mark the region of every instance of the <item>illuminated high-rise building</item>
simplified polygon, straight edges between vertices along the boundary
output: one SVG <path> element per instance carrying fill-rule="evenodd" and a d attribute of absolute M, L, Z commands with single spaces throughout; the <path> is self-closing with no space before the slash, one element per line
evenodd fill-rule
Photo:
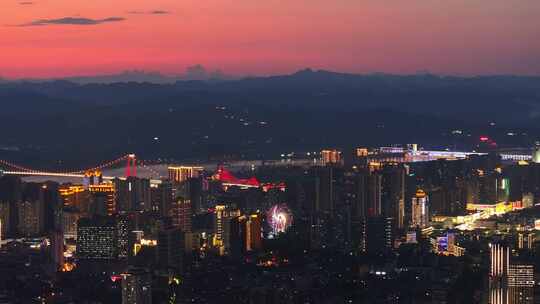
<path fill-rule="evenodd" d="M 151 202 L 150 181 L 149 179 L 132 177 L 128 177 L 126 180 L 128 184 L 128 195 L 131 208 L 131 211 L 151 211 Z"/>
<path fill-rule="evenodd" d="M 78 220 L 76 250 L 78 259 L 114 259 L 118 257 L 117 246 L 117 227 L 114 218 L 108 217 L 96 217 L 94 218 L 82 218 Z"/>
<path fill-rule="evenodd" d="M 172 192 L 173 200 L 180 197 L 189 200 L 191 205 L 192 211 L 192 215 L 200 212 L 204 213 L 208 206 L 203 206 L 203 196 L 204 198 L 203 190 L 204 180 L 201 174 L 195 177 L 190 177 L 185 180 L 181 182 L 174 182 L 172 188 Z"/>
<path fill-rule="evenodd" d="M 357 147 L 359 148 L 356 148 L 356 157 L 367 157 L 369 155 L 369 151 L 368 148 L 361 147 Z"/>
<path fill-rule="evenodd" d="M 10 205 L 12 204 L 5 202 L 0 202 L 0 222 L 3 224 L 2 229 L 0 232 L 0 238 L 5 238 L 9 235 L 10 231 L 11 210 Z"/>
<path fill-rule="evenodd" d="M 58 190 L 61 198 L 63 202 L 64 207 L 76 208 L 80 212 L 82 216 L 87 217 L 90 215 L 90 193 L 85 189 L 83 185 L 72 185 L 61 185 Z"/>
<path fill-rule="evenodd" d="M 191 178 L 195 178 L 199 177 L 202 173 L 204 169 L 203 167 L 191 166 L 169 166 L 168 169 L 169 176 L 169 180 L 175 183 L 180 183 L 186 181 Z"/>
<path fill-rule="evenodd" d="M 41 235 L 44 231 L 45 224 L 44 219 L 45 216 L 44 211 L 44 204 L 43 200 L 39 199 L 34 200 L 30 198 L 27 200 L 23 201 L 18 204 L 18 230 L 19 234 L 28 237 L 33 236 L 37 236 Z"/>
<path fill-rule="evenodd" d="M 60 222 L 59 217 L 61 210 L 62 204 L 61 199 L 58 192 L 58 183 L 50 181 L 36 185 L 40 190 L 40 198 L 43 202 L 43 217 L 44 232 L 45 232 L 60 228 Z M 33 183 L 26 183 L 24 188 L 26 188 Z"/>
<path fill-rule="evenodd" d="M 344 196 L 346 205 L 351 205 L 351 214 L 352 220 L 357 222 L 363 219 L 366 215 L 366 207 L 364 191 L 365 181 L 365 175 L 358 172 L 346 172 L 344 180 Z"/>
<path fill-rule="evenodd" d="M 158 211 L 160 215 L 164 217 L 168 217 L 172 215 L 173 196 L 173 192 L 172 183 L 169 181 L 165 180 L 158 184 L 151 184 L 151 191 L 152 211 Z"/>
<path fill-rule="evenodd" d="M 508 287 L 534 287 L 535 283 L 534 274 L 534 266 L 525 264 L 510 264 L 508 271 Z"/>
<path fill-rule="evenodd" d="M 488 303 L 491 304 L 511 304 L 510 301 L 508 291 L 508 287 L 500 285 L 491 281 L 489 283 L 489 298 Z"/>
<path fill-rule="evenodd" d="M 115 204 L 119 212 L 127 212 L 132 211 L 129 193 L 129 184 L 127 180 L 116 178 L 113 181 L 116 193 Z"/>
<path fill-rule="evenodd" d="M 321 160 L 323 164 L 324 165 L 337 164 L 341 164 L 342 162 L 342 155 L 341 151 L 334 149 L 330 149 L 332 150 L 322 150 L 321 153 Z"/>
<path fill-rule="evenodd" d="M 256 214 L 251 215 L 244 215 L 233 219 L 231 223 L 230 234 L 231 252 L 232 250 L 233 255 L 262 250 L 262 215 Z"/>
<path fill-rule="evenodd" d="M 395 219 L 396 227 L 401 229 L 405 227 L 405 181 L 406 169 L 403 165 L 393 164 L 387 164 L 382 169 L 380 173 L 382 175 L 381 194 L 381 214 L 385 217 L 390 217 Z"/>
<path fill-rule="evenodd" d="M 122 273 L 122 304 L 152 304 L 152 277 L 150 272 L 144 269 L 140 268 L 129 268 L 126 272 Z"/>
<path fill-rule="evenodd" d="M 89 185 L 88 190 L 90 194 L 91 198 L 91 215 L 110 216 L 116 213 L 116 204 L 115 191 L 114 184 L 110 183 L 109 184 Z"/>
<path fill-rule="evenodd" d="M 335 195 L 334 191 L 335 179 L 336 168 L 330 166 L 326 167 L 319 167 L 315 168 L 315 200 L 314 205 L 312 211 L 326 213 L 331 215 L 334 213 L 335 205 Z"/>
<path fill-rule="evenodd" d="M 70 239 L 77 239 L 77 223 L 81 216 L 80 212 L 75 208 L 65 207 L 62 212 L 62 218 L 61 223 L 63 233 L 65 238 Z"/>
<path fill-rule="evenodd" d="M 204 181 L 202 177 L 195 178 L 190 178 L 184 182 L 181 183 L 174 187 L 176 197 L 180 196 L 185 198 L 189 198 L 191 202 L 192 210 L 194 214 L 205 210 L 204 205 L 203 207 L 204 202 L 204 198 L 203 189 Z"/>
<path fill-rule="evenodd" d="M 240 216 L 240 210 L 223 205 L 215 205 L 214 230 L 214 236 L 213 245 L 217 248 L 220 255 L 226 254 L 228 252 L 231 245 L 230 243 L 231 237 L 231 220 Z"/>
<path fill-rule="evenodd" d="M 44 192 L 46 185 L 35 183 L 25 183 L 21 202 L 17 203 L 18 219 L 18 233 L 24 236 L 38 236 L 45 232 L 45 209 Z"/>
<path fill-rule="evenodd" d="M 60 186 L 58 190 L 63 202 L 64 206 L 74 207 L 78 207 L 79 203 L 78 202 L 80 199 L 78 194 L 86 192 L 85 191 L 85 189 L 83 185 L 77 185 L 65 184 Z"/>
<path fill-rule="evenodd" d="M 510 247 L 504 242 L 496 242 L 490 244 L 490 276 L 493 280 L 498 279 L 506 279 L 510 263 Z"/>
<path fill-rule="evenodd" d="M 414 227 L 424 228 L 428 226 L 429 222 L 429 206 L 428 202 L 429 200 L 427 194 L 422 190 L 420 188 L 412 199 L 411 213 L 412 212 L 411 226 Z"/>
<path fill-rule="evenodd" d="M 350 182 L 354 185 L 354 190 L 351 190 L 350 195 L 355 198 L 352 203 L 352 213 L 353 219 L 362 221 L 367 217 L 382 216 L 382 188 L 383 184 L 382 175 L 376 172 L 370 172 L 367 170 L 361 170 L 355 174 L 354 181 Z"/>
<path fill-rule="evenodd" d="M 17 219 L 18 221 L 17 204 L 21 201 L 22 195 L 23 183 L 19 177 L 11 176 L 0 176 L 0 217 L 3 223 L 3 233 L 4 237 L 16 235 L 17 229 Z"/>
<path fill-rule="evenodd" d="M 530 250 L 534 249 L 535 237 L 535 233 L 533 232 L 518 232 L 517 237 L 517 248 L 520 249 L 525 249 Z"/>
<path fill-rule="evenodd" d="M 381 216 L 375 217 L 368 217 L 364 224 L 364 229 L 362 232 L 364 238 L 362 248 L 369 253 L 376 254 L 392 250 L 394 239 L 394 220 L 395 219 Z"/>
<path fill-rule="evenodd" d="M 58 190 L 64 206 L 77 208 L 83 217 L 90 217 L 96 215 L 103 216 L 112 215 L 117 212 L 116 203 L 116 194 L 115 185 L 111 183 L 96 183 L 92 182 L 85 185 L 66 185 L 60 186 Z"/>
<path fill-rule="evenodd" d="M 257 251 L 262 249 L 262 216 L 258 214 L 251 214 L 246 224 L 246 251 Z"/>
<path fill-rule="evenodd" d="M 127 212 L 132 211 L 152 211 L 150 180 L 148 179 L 131 176 L 124 179 L 126 180 L 116 178 L 113 182 L 116 193 L 116 207 L 117 211 L 123 211 Z"/>
<path fill-rule="evenodd" d="M 172 209 L 172 222 L 173 226 L 178 227 L 184 232 L 190 233 L 192 229 L 192 209 L 190 200 L 179 197 L 173 204 Z"/>
<path fill-rule="evenodd" d="M 92 170 L 94 171 L 89 171 L 85 172 L 83 179 L 83 186 L 86 190 L 90 185 L 98 185 L 103 183 L 103 179 L 102 172 L 99 170 Z"/>
<path fill-rule="evenodd" d="M 134 226 L 131 214 L 121 214 L 116 216 L 117 236 L 118 257 L 122 258 L 127 258 L 130 252 L 134 248 L 130 248 L 130 234 L 134 228 Z"/>
<path fill-rule="evenodd" d="M 230 220 L 230 237 L 229 235 L 230 248 L 228 249 L 228 253 L 235 257 L 239 257 L 246 252 L 245 247 L 245 243 L 244 239 L 245 229 L 246 216 L 239 216 Z"/>
<path fill-rule="evenodd" d="M 377 217 L 382 215 L 382 177 L 379 173 L 373 172 L 375 173 L 370 173 L 367 177 L 367 186 L 366 190 L 367 198 L 367 216 L 372 217 Z"/>
<path fill-rule="evenodd" d="M 535 303 L 534 300 L 535 278 L 534 269 L 534 265 L 520 264 L 511 264 L 508 271 L 508 295 L 510 304 L 531 304 Z"/>
<path fill-rule="evenodd" d="M 489 172 L 482 170 L 477 170 L 477 175 L 475 178 L 477 179 L 478 195 L 478 202 L 481 204 L 495 204 L 499 202 L 505 201 L 508 197 L 508 191 L 509 189 L 508 180 L 503 178 L 501 173 L 495 170 L 491 172 Z"/>
<path fill-rule="evenodd" d="M 217 205 L 215 206 L 214 219 L 214 232 L 215 238 L 219 244 L 215 244 L 219 246 L 223 245 L 224 233 L 224 227 L 225 223 L 223 223 L 227 220 L 228 214 L 224 212 L 226 212 L 227 206 L 223 205 Z"/>
<path fill-rule="evenodd" d="M 503 241 L 490 243 L 490 277 L 489 284 L 490 288 L 489 299 L 490 304 L 534 304 L 534 289 L 535 285 L 534 274 L 534 265 L 514 264 L 510 261 L 511 255 L 509 245 Z"/>
<path fill-rule="evenodd" d="M 456 252 L 456 238 L 454 233 L 452 232 L 447 232 L 447 250 L 450 254 L 457 255 Z"/>

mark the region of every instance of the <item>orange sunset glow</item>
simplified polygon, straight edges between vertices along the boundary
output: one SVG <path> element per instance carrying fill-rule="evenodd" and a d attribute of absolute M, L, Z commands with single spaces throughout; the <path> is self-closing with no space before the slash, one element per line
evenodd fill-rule
<path fill-rule="evenodd" d="M 472 0 L 438 1 L 334 0 L 258 1 L 236 0 L 97 0 L 91 1 L 69 0 L 3 0 L 0 9 L 2 24 L 0 28 L 1 45 L 0 77 L 11 78 L 33 77 L 40 78 L 114 73 L 135 69 L 159 72 L 170 75 L 182 73 L 187 66 L 198 64 L 233 75 L 271 74 L 288 72 L 307 67 L 366 73 L 370 72 L 413 73 L 421 70 L 449 74 L 536 74 L 540 69 L 540 24 L 537 14 L 540 10 L 540 0 L 513 1 L 501 0 L 486 1 Z"/>

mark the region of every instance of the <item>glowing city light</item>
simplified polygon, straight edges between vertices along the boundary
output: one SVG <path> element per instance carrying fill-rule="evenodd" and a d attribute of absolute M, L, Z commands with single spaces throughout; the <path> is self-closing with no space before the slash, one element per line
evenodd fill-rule
<path fill-rule="evenodd" d="M 267 220 L 272 230 L 271 234 L 274 236 L 284 232 L 291 226 L 293 218 L 292 214 L 288 207 L 284 204 L 278 204 L 280 205 L 275 205 L 268 210 L 267 215 Z"/>

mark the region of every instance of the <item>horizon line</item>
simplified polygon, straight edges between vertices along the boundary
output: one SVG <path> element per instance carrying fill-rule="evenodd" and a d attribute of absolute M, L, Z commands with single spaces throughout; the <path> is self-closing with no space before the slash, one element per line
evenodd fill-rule
<path fill-rule="evenodd" d="M 472 75 L 453 73 L 442 73 L 432 72 L 428 70 L 420 70 L 414 73 L 384 72 L 380 71 L 364 72 L 358 72 L 342 71 L 327 69 L 306 67 L 299 69 L 293 70 L 289 72 L 277 73 L 243 74 L 244 75 L 223 73 L 219 70 L 207 70 L 208 74 L 203 77 L 192 77 L 186 73 L 180 74 L 165 73 L 157 70 L 135 69 L 125 69 L 115 72 L 99 74 L 76 74 L 57 77 L 43 77 L 39 76 L 19 77 L 12 77 L 0 75 L 0 80 L 10 82 L 36 82 L 59 81 L 71 81 L 76 83 L 76 80 L 91 80 L 91 78 L 100 78 L 126 76 L 153 76 L 163 78 L 163 80 L 169 80 L 173 83 L 179 81 L 206 81 L 211 80 L 232 81 L 253 78 L 265 78 L 285 76 L 290 76 L 304 72 L 314 72 L 312 73 L 323 72 L 354 76 L 375 76 L 379 75 L 388 76 L 435 76 L 443 78 L 467 78 L 490 77 L 519 77 L 526 78 L 531 77 L 533 78 L 540 77 L 540 73 L 536 74 L 489 73 L 472 74 Z M 221 73 L 221 77 L 209 77 L 213 74 L 218 72 Z M 151 81 L 143 81 L 129 80 L 127 82 L 145 82 L 154 83 Z M 99 81 L 88 83 L 100 83 Z M 121 83 L 127 81 L 117 81 Z"/>

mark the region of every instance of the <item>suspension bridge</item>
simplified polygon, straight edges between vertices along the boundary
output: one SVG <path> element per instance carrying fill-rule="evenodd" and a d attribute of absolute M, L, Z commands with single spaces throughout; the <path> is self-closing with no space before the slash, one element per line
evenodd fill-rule
<path fill-rule="evenodd" d="M 0 159 L 0 175 L 37 176 L 54 177 L 83 178 L 94 172 L 109 169 L 118 169 L 122 164 L 126 167 L 123 175 L 120 170 L 116 176 L 103 176 L 104 179 L 124 178 L 137 176 L 137 169 L 142 169 L 153 178 L 160 178 L 163 176 L 152 167 L 153 161 L 139 160 L 135 154 L 126 154 L 120 157 L 89 168 L 73 170 L 51 171 L 37 169 L 13 163 L 9 161 Z M 485 153 L 470 152 L 436 151 L 422 151 L 415 151 L 413 156 L 419 157 L 423 160 L 428 159 L 449 158 L 460 159 L 465 158 L 471 155 L 484 155 Z M 531 161 L 531 154 L 520 154 L 508 153 L 500 153 L 502 160 L 511 161 Z M 403 153 L 404 149 L 392 147 L 390 151 L 385 150 L 381 152 L 392 153 Z M 304 165 L 313 163 L 308 158 Z M 281 165 L 276 160 L 273 165 Z M 272 161 L 265 161 L 268 165 Z M 298 163 L 303 160 L 297 160 Z"/>
<path fill-rule="evenodd" d="M 141 168 L 149 171 L 154 177 L 160 177 L 159 173 L 147 165 L 145 161 L 139 160 L 137 159 L 135 154 L 127 154 L 113 160 L 104 162 L 98 165 L 88 168 L 75 170 L 49 171 L 31 168 L 0 159 L 0 175 L 34 176 L 64 177 L 75 178 L 83 178 L 97 171 L 102 171 L 108 169 L 118 168 L 120 165 L 125 164 L 124 176 L 103 176 L 104 179 L 113 179 L 117 177 L 133 177 L 137 176 L 137 168 Z"/>

